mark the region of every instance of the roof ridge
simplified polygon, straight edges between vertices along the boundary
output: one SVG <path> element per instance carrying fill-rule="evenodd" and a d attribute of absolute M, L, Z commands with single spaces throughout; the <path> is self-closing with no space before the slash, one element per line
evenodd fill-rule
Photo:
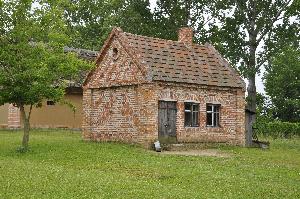
<path fill-rule="evenodd" d="M 81 52 L 79 51 L 93 53 L 97 54 L 99 51 L 96 51 L 88 49 L 81 48 L 77 48 L 66 46 L 64 48 L 65 53 L 66 52 Z"/>
<path fill-rule="evenodd" d="M 159 40 L 162 41 L 172 42 L 185 45 L 185 46 L 187 45 L 183 42 L 182 42 L 175 40 L 166 39 L 155 37 L 140 35 L 127 32 L 122 32 L 125 34 L 131 35 L 134 36 L 146 38 Z M 192 43 L 192 45 L 189 44 L 189 45 L 186 46 L 195 46 L 206 47 L 205 44 Z"/>

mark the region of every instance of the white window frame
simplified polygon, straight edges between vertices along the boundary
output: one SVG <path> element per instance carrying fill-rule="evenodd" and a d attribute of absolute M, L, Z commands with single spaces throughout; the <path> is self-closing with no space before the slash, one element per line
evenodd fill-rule
<path fill-rule="evenodd" d="M 208 121 L 207 121 L 206 122 L 206 126 L 209 127 L 219 127 L 220 125 L 220 109 L 221 105 L 219 104 L 207 104 L 206 107 L 206 120 L 207 120 L 207 115 L 207 114 L 211 114 L 211 120 L 212 118 L 211 125 L 208 125 Z M 218 117 L 218 120 L 216 124 L 215 117 L 216 113 Z M 208 111 L 208 106 L 211 106 L 212 107 L 211 111 Z"/>
<path fill-rule="evenodd" d="M 185 114 L 187 112 L 191 113 L 191 125 L 186 125 L 186 119 L 184 115 L 184 126 L 187 127 L 199 127 L 200 125 L 199 119 L 200 105 L 199 103 L 191 102 L 184 102 L 184 110 Z M 193 116 L 195 112 L 198 116 L 197 118 L 198 120 L 197 119 L 196 124 L 193 124 L 194 119 Z M 190 104 L 191 106 L 191 110 L 189 110 L 185 109 L 186 104 Z M 194 106 L 198 106 L 198 111 L 194 111 Z"/>

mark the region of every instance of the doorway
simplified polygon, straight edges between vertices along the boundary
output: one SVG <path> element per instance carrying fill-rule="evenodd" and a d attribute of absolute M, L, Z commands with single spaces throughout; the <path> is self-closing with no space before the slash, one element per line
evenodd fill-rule
<path fill-rule="evenodd" d="M 176 115 L 177 113 L 176 102 L 172 101 L 159 101 L 158 123 L 158 134 L 160 142 L 165 143 L 175 143 L 177 142 L 176 131 Z"/>

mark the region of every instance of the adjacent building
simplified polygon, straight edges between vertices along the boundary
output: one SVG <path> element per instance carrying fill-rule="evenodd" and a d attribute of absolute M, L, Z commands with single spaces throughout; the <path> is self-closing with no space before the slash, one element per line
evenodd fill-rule
<path fill-rule="evenodd" d="M 87 72 L 82 72 L 81 77 L 76 81 L 70 82 L 65 95 L 64 100 L 72 104 L 76 109 L 75 113 L 67 104 L 54 103 L 51 99 L 43 101 L 42 107 L 38 108 L 33 108 L 31 116 L 30 123 L 32 128 L 62 128 L 81 129 L 82 123 L 82 84 L 86 76 Z M 0 128 L 4 128 L 15 129 L 23 127 L 23 120 L 20 113 L 19 109 L 11 104 L 6 104 L 0 107 Z M 91 61 L 94 61 L 96 57 L 98 52 L 82 49 L 76 49 L 67 47 L 64 49 L 66 53 L 71 52 L 75 52 L 80 58 Z"/>

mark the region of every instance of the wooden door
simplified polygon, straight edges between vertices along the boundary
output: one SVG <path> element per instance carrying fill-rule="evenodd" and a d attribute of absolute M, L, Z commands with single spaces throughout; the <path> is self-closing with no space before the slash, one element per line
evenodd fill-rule
<path fill-rule="evenodd" d="M 159 105 L 158 124 L 159 140 L 162 142 L 175 142 L 177 141 L 176 136 L 176 115 L 177 111 L 176 106 L 176 102 L 163 101 L 159 101 Z"/>

